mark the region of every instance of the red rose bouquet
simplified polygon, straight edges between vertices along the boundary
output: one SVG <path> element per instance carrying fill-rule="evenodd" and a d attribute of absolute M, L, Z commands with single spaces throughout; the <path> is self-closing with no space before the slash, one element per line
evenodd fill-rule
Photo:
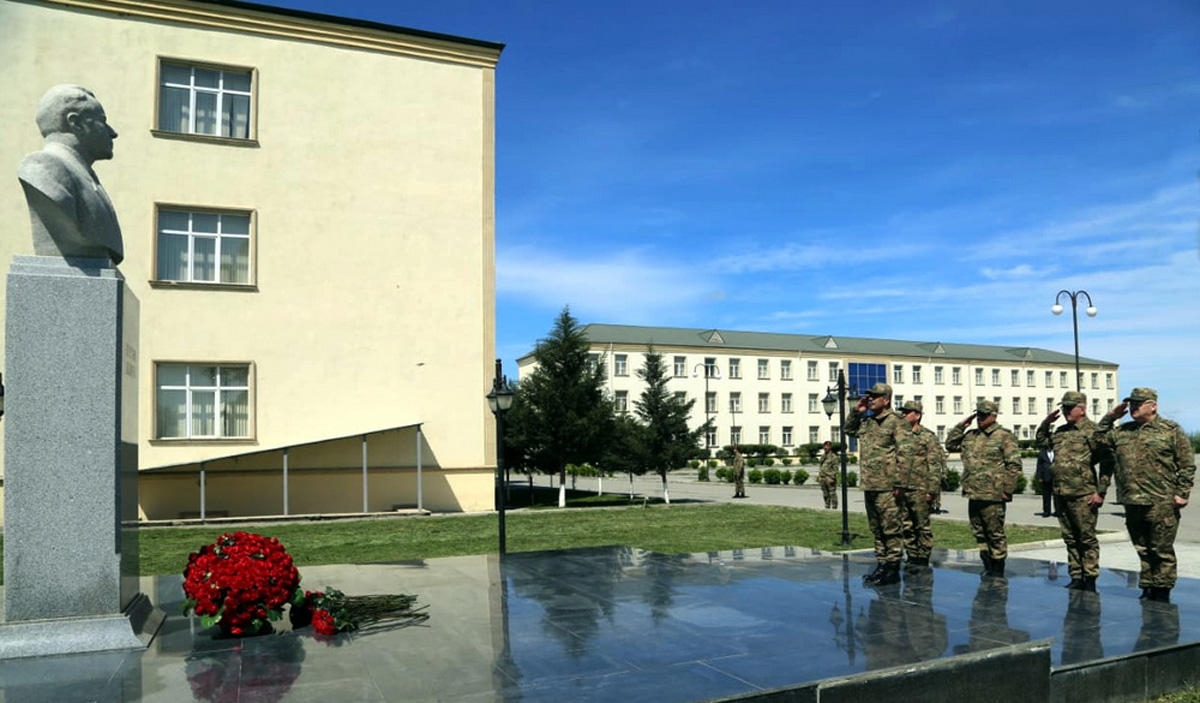
<path fill-rule="evenodd" d="M 284 605 L 301 597 L 299 586 L 300 577 L 292 559 L 278 539 L 241 531 L 222 535 L 214 542 L 189 555 L 184 574 L 184 612 L 193 611 L 206 627 L 217 624 L 224 635 L 235 636 L 253 635 L 271 631 L 270 622 L 280 619 Z"/>
<path fill-rule="evenodd" d="M 294 629 L 311 624 L 316 635 L 329 636 L 346 631 L 352 631 L 382 620 L 405 619 L 412 621 L 425 620 L 427 615 L 412 608 L 417 596 L 403 594 L 348 596 L 339 590 L 327 586 L 324 591 L 306 591 L 301 601 L 292 605 L 289 615 Z"/>

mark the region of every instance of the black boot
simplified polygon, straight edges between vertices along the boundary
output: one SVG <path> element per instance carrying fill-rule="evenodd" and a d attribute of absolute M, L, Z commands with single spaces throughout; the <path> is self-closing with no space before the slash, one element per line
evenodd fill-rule
<path fill-rule="evenodd" d="M 990 574 L 993 567 L 993 560 L 988 551 L 984 550 L 979 552 L 984 568 L 983 575 L 987 575 Z"/>
<path fill-rule="evenodd" d="M 885 586 L 900 583 L 899 562 L 891 562 L 880 566 L 882 570 L 881 574 L 869 585 L 878 586 Z"/>
<path fill-rule="evenodd" d="M 1087 590 L 1084 588 L 1085 584 L 1085 577 L 1079 576 L 1081 577 L 1072 577 L 1071 581 L 1066 587 L 1067 589 L 1082 590 Z"/>
<path fill-rule="evenodd" d="M 907 562 L 905 569 L 906 572 L 912 572 L 924 570 L 929 567 L 929 557 L 910 557 Z"/>
<path fill-rule="evenodd" d="M 1082 585 L 1079 590 L 1096 593 L 1096 576 L 1084 576 Z"/>
<path fill-rule="evenodd" d="M 868 585 L 876 583 L 877 579 L 881 576 L 886 569 L 885 563 L 878 563 L 874 571 L 863 576 L 863 583 Z"/>
<path fill-rule="evenodd" d="M 986 575 L 997 577 L 1004 577 L 1005 571 L 1005 559 L 991 559 L 991 566 Z"/>
<path fill-rule="evenodd" d="M 1151 590 L 1150 600 L 1165 603 L 1170 603 L 1170 595 L 1171 587 L 1153 587 Z"/>

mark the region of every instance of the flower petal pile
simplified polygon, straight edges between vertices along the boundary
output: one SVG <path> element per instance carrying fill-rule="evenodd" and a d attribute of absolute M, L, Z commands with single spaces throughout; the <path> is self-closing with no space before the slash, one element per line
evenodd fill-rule
<path fill-rule="evenodd" d="M 300 575 L 287 551 L 276 538 L 238 531 L 221 535 L 216 542 L 190 554 L 184 573 L 184 612 L 193 611 L 207 627 L 217 623 L 225 635 L 240 636 L 259 634 L 270 629 L 270 622 L 280 618 L 285 605 L 302 597 L 299 587 Z"/>

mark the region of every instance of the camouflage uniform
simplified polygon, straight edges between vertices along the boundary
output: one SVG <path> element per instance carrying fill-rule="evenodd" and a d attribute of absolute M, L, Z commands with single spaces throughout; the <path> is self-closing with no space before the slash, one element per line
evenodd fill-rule
<path fill-rule="evenodd" d="M 1067 422 L 1052 430 L 1049 418 L 1040 424 L 1036 433 L 1036 442 L 1040 449 L 1053 449 L 1054 457 L 1051 469 L 1053 497 L 1063 539 L 1066 547 L 1068 570 L 1074 587 L 1091 582 L 1099 575 L 1099 544 L 1096 532 L 1098 507 L 1088 503 L 1093 494 L 1105 495 L 1111 479 L 1111 461 L 1100 461 L 1107 453 L 1095 440 L 1096 425 L 1085 416 L 1074 423 Z M 1086 405 L 1086 396 L 1077 392 L 1069 392 L 1064 395 L 1064 406 Z M 1099 463 L 1103 464 L 1098 476 L 1095 466 Z"/>
<path fill-rule="evenodd" d="M 1005 531 L 1006 502 L 1011 500 L 1021 473 L 1021 461 L 1018 443 L 1013 434 L 996 423 L 985 429 L 966 430 L 957 423 L 947 436 L 945 447 L 948 452 L 961 452 L 963 465 L 962 492 L 969 500 L 968 511 L 971 527 L 985 564 L 989 566 L 994 562 L 1002 564 L 1007 555 L 1007 541 Z M 978 412 L 992 414 L 996 413 L 995 402 L 981 401 Z"/>
<path fill-rule="evenodd" d="M 855 412 L 847 419 L 844 431 L 846 435 L 859 437 L 860 484 L 863 490 L 868 519 L 874 537 L 877 562 L 898 566 L 902 556 L 903 546 L 903 524 L 893 491 L 898 488 L 898 445 L 909 426 L 889 408 L 876 415 Z M 890 397 L 891 389 L 884 384 L 876 384 L 887 388 L 886 395 Z"/>
<path fill-rule="evenodd" d="M 1173 498 L 1189 499 L 1196 469 L 1193 451 L 1187 436 L 1176 423 L 1158 416 L 1146 423 L 1130 421 L 1114 427 L 1119 418 L 1109 413 L 1100 421 L 1095 435 L 1098 441 L 1113 451 L 1116 461 L 1117 502 L 1125 506 L 1127 530 L 1141 561 L 1139 584 L 1142 589 L 1170 589 L 1175 585 L 1177 568 L 1174 546 L 1180 511 Z M 1152 389 L 1136 388 L 1129 398 L 1137 401 L 1146 399 L 1157 400 L 1157 395 Z"/>
<path fill-rule="evenodd" d="M 823 496 L 825 508 L 834 509 L 838 508 L 837 483 L 837 477 L 840 469 L 839 454 L 832 451 L 826 451 L 821 459 L 818 478 Z"/>
<path fill-rule="evenodd" d="M 900 485 L 903 489 L 898 500 L 902 508 L 905 549 L 909 560 L 917 559 L 928 560 L 932 547 L 932 536 L 930 516 L 933 511 L 934 498 L 940 491 L 941 482 L 946 470 L 945 453 L 933 432 L 923 426 L 906 427 L 899 446 Z"/>
<path fill-rule="evenodd" d="M 734 455 L 733 467 L 735 486 L 735 498 L 740 497 L 745 497 L 745 458 L 739 453 Z"/>

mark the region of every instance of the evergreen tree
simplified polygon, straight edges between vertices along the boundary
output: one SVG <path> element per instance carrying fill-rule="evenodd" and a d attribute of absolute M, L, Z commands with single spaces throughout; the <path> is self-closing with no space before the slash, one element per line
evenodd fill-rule
<path fill-rule="evenodd" d="M 563 308 L 547 338 L 539 341 L 534 352 L 536 366 L 532 373 L 518 385 L 515 406 L 519 408 L 512 418 L 512 432 L 508 435 L 520 450 L 526 465 L 542 472 L 559 474 L 560 487 L 559 506 L 565 506 L 565 474 L 567 464 L 599 463 L 612 436 L 613 409 L 604 392 L 605 372 L 603 365 L 589 362 L 589 342 L 567 307 Z"/>
<path fill-rule="evenodd" d="M 688 420 L 695 400 L 685 400 L 676 396 L 668 387 L 669 380 L 663 358 L 651 345 L 647 350 L 643 367 L 637 371 L 637 375 L 646 385 L 639 399 L 634 402 L 636 414 L 644 429 L 642 433 L 641 463 L 646 469 L 656 471 L 662 479 L 665 502 L 670 503 L 667 488 L 667 471 L 684 465 L 698 453 L 698 442 L 707 429 L 707 423 L 690 430 L 688 426 Z"/>

